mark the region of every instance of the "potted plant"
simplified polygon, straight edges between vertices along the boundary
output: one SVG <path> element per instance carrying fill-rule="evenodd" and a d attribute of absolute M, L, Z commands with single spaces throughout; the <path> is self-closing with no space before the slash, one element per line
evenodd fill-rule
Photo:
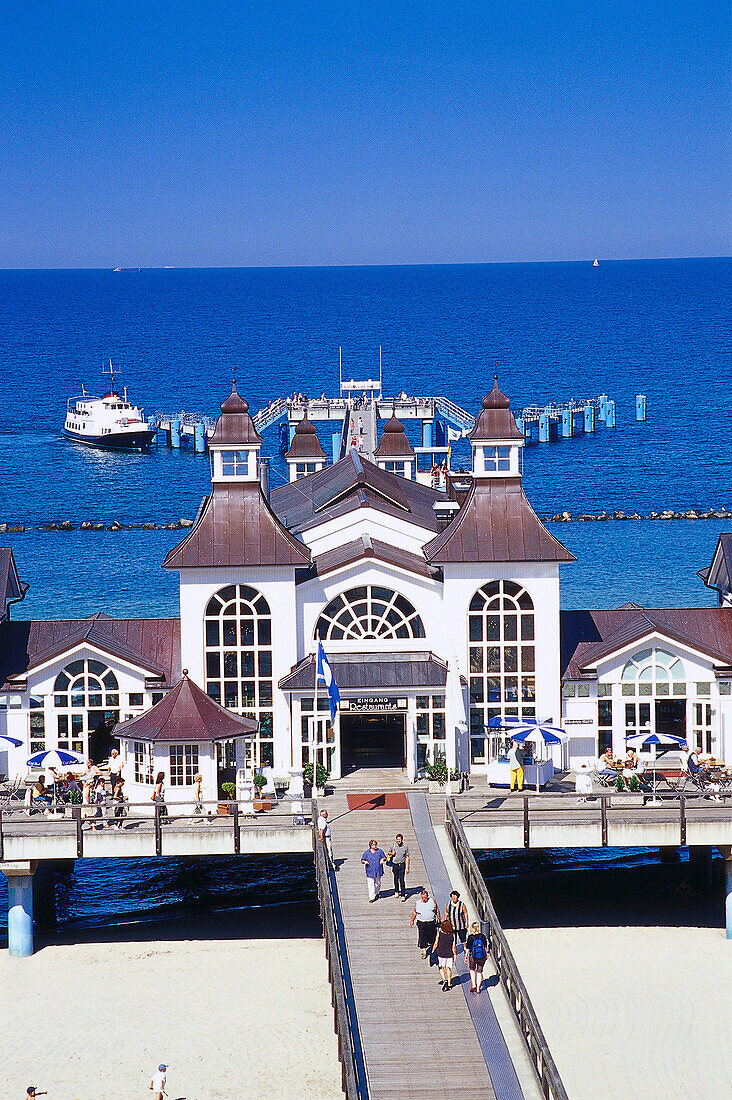
<path fill-rule="evenodd" d="M 426 764 L 425 771 L 429 781 L 428 788 L 430 793 L 445 793 L 446 786 L 448 781 L 448 771 L 447 766 L 444 760 L 438 760 L 437 762 Z"/>
<path fill-rule="evenodd" d="M 254 775 L 253 781 L 256 791 L 253 801 L 253 808 L 255 812 L 260 812 L 272 809 L 272 802 L 268 799 L 264 800 L 261 796 L 263 788 L 267 785 L 267 780 L 265 776 L 261 774 Z"/>
<path fill-rule="evenodd" d="M 305 763 L 303 770 L 303 776 L 305 781 L 311 785 L 311 797 L 317 797 L 324 793 L 325 787 L 330 774 L 323 764 L 318 761 L 316 772 L 316 782 L 313 788 L 313 767 L 312 763 Z"/>
<path fill-rule="evenodd" d="M 230 812 L 230 801 L 234 799 L 236 792 L 236 787 L 234 782 L 224 782 L 221 786 L 222 793 L 228 801 L 226 802 L 219 802 L 217 809 L 219 815 L 228 815 Z"/>

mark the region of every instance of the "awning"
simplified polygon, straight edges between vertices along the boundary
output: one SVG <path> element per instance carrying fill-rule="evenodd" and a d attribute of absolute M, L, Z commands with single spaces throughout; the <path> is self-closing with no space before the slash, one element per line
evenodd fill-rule
<path fill-rule="evenodd" d="M 445 688 L 447 680 L 447 663 L 438 658 L 430 651 L 423 652 L 333 653 L 328 654 L 334 677 L 341 692 L 369 690 L 420 688 L 428 689 Z M 288 691 L 301 691 L 314 690 L 314 657 L 310 655 L 298 664 L 279 681 L 279 688 Z"/>

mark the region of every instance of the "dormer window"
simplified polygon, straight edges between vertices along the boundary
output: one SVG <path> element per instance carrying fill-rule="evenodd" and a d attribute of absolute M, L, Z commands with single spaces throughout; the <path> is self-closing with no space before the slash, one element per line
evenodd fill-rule
<path fill-rule="evenodd" d="M 249 458 L 250 452 L 246 450 L 221 451 L 221 472 L 223 477 L 243 477 L 248 475 L 249 471 Z"/>
<path fill-rule="evenodd" d="M 509 472 L 511 467 L 510 456 L 511 448 L 507 446 L 497 446 L 484 448 L 484 468 L 486 472 Z"/>

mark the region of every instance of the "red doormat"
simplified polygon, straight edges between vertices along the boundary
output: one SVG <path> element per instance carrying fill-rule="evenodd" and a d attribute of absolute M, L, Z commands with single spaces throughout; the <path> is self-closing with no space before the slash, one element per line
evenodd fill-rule
<path fill-rule="evenodd" d="M 407 795 L 403 792 L 365 793 L 347 793 L 348 810 L 386 809 L 408 809 Z"/>

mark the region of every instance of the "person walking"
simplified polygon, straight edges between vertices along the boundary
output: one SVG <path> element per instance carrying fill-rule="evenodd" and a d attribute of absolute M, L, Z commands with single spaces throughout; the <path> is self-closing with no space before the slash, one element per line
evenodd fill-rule
<path fill-rule="evenodd" d="M 391 866 L 394 879 L 394 888 L 395 896 L 400 897 L 402 901 L 406 901 L 407 896 L 405 882 L 405 876 L 409 874 L 410 860 L 410 853 L 409 846 L 405 844 L 402 833 L 396 835 L 394 843 L 390 847 L 388 854 L 390 858 Z"/>
<path fill-rule="evenodd" d="M 197 773 L 194 777 L 194 792 L 193 790 L 195 804 L 194 811 L 194 815 L 202 815 L 204 811 L 203 800 L 203 776 L 201 773 Z"/>
<path fill-rule="evenodd" d="M 164 1100 L 165 1095 L 167 1097 L 166 1086 L 167 1065 L 160 1063 L 158 1069 L 153 1075 L 149 1088 L 154 1092 L 154 1100 Z"/>
<path fill-rule="evenodd" d="M 368 889 L 369 903 L 373 903 L 379 898 L 384 865 L 386 861 L 386 855 L 382 849 L 378 847 L 377 841 L 372 839 L 367 850 L 363 854 L 361 861 L 365 868 Z"/>
<path fill-rule="evenodd" d="M 109 760 L 108 768 L 112 792 L 115 790 L 118 780 L 122 777 L 123 765 L 123 761 L 117 749 L 112 749 Z"/>
<path fill-rule="evenodd" d="M 426 958 L 436 935 L 437 925 L 440 920 L 440 911 L 436 901 L 424 887 L 416 899 L 409 927 L 413 927 L 416 921 L 418 932 L 418 946 L 422 953 L 422 959 Z"/>
<path fill-rule="evenodd" d="M 442 984 L 443 992 L 452 989 L 452 973 L 453 963 L 456 957 L 456 938 L 452 923 L 448 918 L 441 922 L 431 949 L 436 953 Z"/>
<path fill-rule="evenodd" d="M 113 808 L 113 815 L 115 820 L 116 828 L 120 830 L 123 826 L 123 822 L 128 812 L 128 803 L 129 801 L 124 792 L 124 778 L 119 778 L 115 786 L 112 800 Z"/>
<path fill-rule="evenodd" d="M 159 771 L 156 776 L 154 788 L 151 799 L 159 808 L 159 812 L 161 819 L 167 816 L 167 807 L 165 801 L 165 772 Z"/>
<path fill-rule="evenodd" d="M 331 829 L 328 818 L 328 811 L 323 808 L 318 818 L 317 826 L 320 838 L 323 842 L 327 857 L 334 870 L 337 870 L 333 854 Z"/>
<path fill-rule="evenodd" d="M 462 944 L 465 944 L 467 934 L 468 922 L 468 915 L 467 908 L 464 902 L 460 900 L 460 893 L 456 890 L 452 890 L 445 911 L 445 917 L 450 920 L 457 937 Z"/>
<path fill-rule="evenodd" d="M 513 791 L 515 783 L 520 792 L 523 788 L 524 780 L 524 773 L 523 769 L 524 759 L 524 754 L 523 747 L 517 741 L 512 741 L 508 756 L 510 775 L 510 790 Z"/>
<path fill-rule="evenodd" d="M 470 924 L 470 932 L 467 938 L 465 946 L 468 957 L 468 965 L 471 983 L 470 991 L 480 993 L 484 967 L 488 952 L 488 945 L 486 936 L 481 932 L 481 925 L 477 920 Z"/>
<path fill-rule="evenodd" d="M 95 809 L 94 817 L 102 819 L 102 823 L 94 826 L 95 829 L 107 827 L 109 823 L 103 820 L 106 816 L 106 801 L 107 797 L 106 786 L 104 779 L 100 774 L 96 780 L 93 788 L 92 799 Z"/>

